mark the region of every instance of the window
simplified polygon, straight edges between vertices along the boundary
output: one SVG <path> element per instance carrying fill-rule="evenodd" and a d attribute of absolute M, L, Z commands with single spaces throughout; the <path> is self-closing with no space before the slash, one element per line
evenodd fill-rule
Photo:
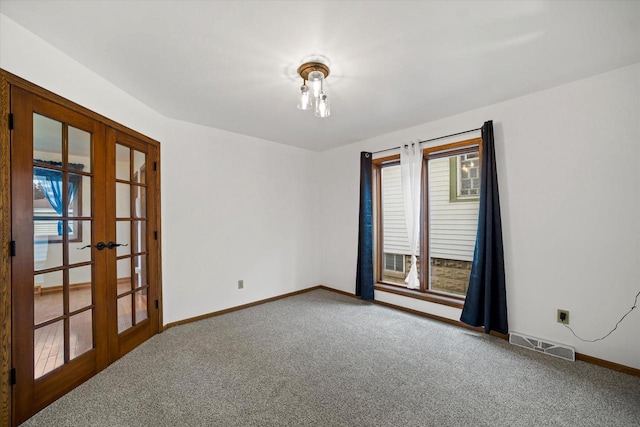
<path fill-rule="evenodd" d="M 385 253 L 384 256 L 384 269 L 391 272 L 404 273 L 405 271 L 405 262 L 404 258 L 405 256 L 401 254 L 397 254 Z"/>
<path fill-rule="evenodd" d="M 62 215 L 60 210 L 62 201 L 60 196 L 62 173 L 57 171 L 36 167 L 34 170 L 33 191 L 34 236 L 36 240 L 45 240 L 51 243 L 62 243 L 63 221 L 56 219 Z M 72 195 L 68 204 L 68 211 L 66 216 L 71 217 L 82 216 L 82 175 L 68 174 L 69 191 Z M 67 229 L 70 242 L 82 241 L 82 228 L 81 221 L 67 220 Z M 57 208 L 52 203 L 56 204 Z"/>
<path fill-rule="evenodd" d="M 421 284 L 420 291 L 425 294 L 440 295 L 446 298 L 463 299 L 467 290 L 476 238 L 479 203 L 479 177 L 481 138 L 425 149 L 422 176 L 422 200 L 421 211 L 422 225 L 417 266 Z M 393 156 L 374 161 L 378 197 L 376 201 L 377 222 L 376 249 L 378 255 L 377 282 L 404 287 L 404 279 L 408 271 L 409 246 L 405 222 L 399 156 Z"/>

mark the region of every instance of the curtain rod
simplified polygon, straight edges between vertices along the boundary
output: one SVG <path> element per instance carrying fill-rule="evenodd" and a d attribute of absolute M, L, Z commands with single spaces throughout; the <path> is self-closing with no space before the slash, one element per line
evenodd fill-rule
<path fill-rule="evenodd" d="M 481 126 L 480 128 L 472 129 L 448 135 L 433 138 L 417 142 L 419 143 L 417 144 L 429 142 L 454 136 L 455 136 L 476 131 L 483 129 L 482 128 Z M 375 154 L 379 153 L 394 150 L 399 149 L 403 146 L 397 146 L 399 147 L 395 147 L 381 150 L 373 152 L 370 154 Z"/>

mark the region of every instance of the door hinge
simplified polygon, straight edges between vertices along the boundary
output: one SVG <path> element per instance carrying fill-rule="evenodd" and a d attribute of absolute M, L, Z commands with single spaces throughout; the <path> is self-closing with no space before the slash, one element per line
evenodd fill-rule
<path fill-rule="evenodd" d="M 156 171 L 157 171 L 157 162 L 154 162 L 153 166 L 153 170 Z"/>
<path fill-rule="evenodd" d="M 14 368 L 12 368 L 10 372 L 10 385 L 15 385 L 16 383 L 16 369 Z"/>
<path fill-rule="evenodd" d="M 159 300 L 155 300 L 155 308 L 158 309 L 159 307 Z"/>
<path fill-rule="evenodd" d="M 14 115 L 13 113 L 9 113 L 8 118 L 8 124 L 9 130 L 13 130 L 14 128 Z"/>
<path fill-rule="evenodd" d="M 16 241 L 14 241 L 12 240 L 10 244 L 10 256 L 14 257 L 15 255 L 16 257 Z"/>
<path fill-rule="evenodd" d="M 158 240 L 158 231 L 154 231 L 154 239 L 157 240 Z"/>

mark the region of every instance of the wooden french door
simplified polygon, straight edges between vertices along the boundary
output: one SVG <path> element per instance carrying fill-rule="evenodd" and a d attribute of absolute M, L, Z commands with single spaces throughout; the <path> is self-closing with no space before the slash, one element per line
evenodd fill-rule
<path fill-rule="evenodd" d="M 107 281 L 108 321 L 110 362 L 119 358 L 158 332 L 157 305 L 156 287 L 151 284 L 158 283 L 157 276 L 158 267 L 157 242 L 153 235 L 155 222 L 151 220 L 157 211 L 156 183 L 154 167 L 157 158 L 156 147 L 108 127 L 106 134 L 107 143 L 106 156 L 107 164 L 113 167 L 106 167 L 106 180 L 107 184 L 106 205 L 112 207 L 105 210 L 108 240 Z"/>
<path fill-rule="evenodd" d="M 106 367 L 110 363 L 158 332 L 157 303 L 158 247 L 153 235 L 156 229 L 157 187 L 154 167 L 157 161 L 156 146 L 117 131 L 96 120 L 17 87 L 11 87 L 11 104 L 14 126 L 11 137 L 12 243 L 15 249 L 12 259 L 12 363 L 16 379 L 12 394 L 13 423 L 17 425 L 56 399 Z"/>

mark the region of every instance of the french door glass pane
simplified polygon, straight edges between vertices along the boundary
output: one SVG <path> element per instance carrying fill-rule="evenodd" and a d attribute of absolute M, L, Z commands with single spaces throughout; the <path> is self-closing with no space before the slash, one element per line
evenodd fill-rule
<path fill-rule="evenodd" d="M 130 218 L 131 216 L 130 204 L 131 190 L 131 185 L 127 184 L 120 183 L 116 183 L 116 218 Z"/>
<path fill-rule="evenodd" d="M 116 222 L 116 241 L 124 246 L 116 247 L 116 256 L 122 256 L 127 255 L 131 253 L 131 221 L 125 220 L 121 220 Z"/>
<path fill-rule="evenodd" d="M 146 278 L 147 274 L 146 267 L 146 255 L 143 255 L 134 257 L 134 271 L 133 282 L 135 288 L 142 287 L 148 285 Z"/>
<path fill-rule="evenodd" d="M 34 334 L 34 378 L 36 379 L 50 372 L 64 364 L 64 321 L 60 320 L 52 324 L 39 328 L 35 329 Z"/>
<path fill-rule="evenodd" d="M 139 218 L 146 218 L 146 187 L 134 186 L 133 188 L 135 193 L 134 194 L 135 206 L 134 217 Z"/>
<path fill-rule="evenodd" d="M 79 212 L 81 212 L 82 216 L 87 217 L 92 216 L 92 178 L 88 176 L 82 176 L 81 185 L 81 197 L 78 201 L 81 205 Z"/>
<path fill-rule="evenodd" d="M 136 245 L 132 249 L 133 252 L 136 253 L 146 252 L 147 249 L 146 244 L 146 221 L 133 221 L 133 227 Z"/>
<path fill-rule="evenodd" d="M 69 311 L 73 312 L 88 306 L 92 304 L 92 265 L 69 269 Z"/>
<path fill-rule="evenodd" d="M 69 168 L 89 172 L 91 171 L 91 134 L 85 131 L 69 126 L 68 127 L 68 156 Z M 77 167 L 82 164 L 82 168 Z"/>
<path fill-rule="evenodd" d="M 85 353 L 93 348 L 93 327 L 92 310 L 87 310 L 70 317 L 69 332 L 69 358 L 71 360 Z"/>
<path fill-rule="evenodd" d="M 34 167 L 33 184 L 33 210 L 34 218 L 43 217 L 61 217 L 63 212 L 62 189 L 62 172 L 48 168 Z M 62 231 L 56 225 L 55 229 L 51 230 L 51 234 L 56 235 Z"/>
<path fill-rule="evenodd" d="M 142 289 L 142 290 L 135 292 L 134 296 L 135 302 L 135 306 L 136 310 L 135 315 L 136 324 L 137 324 L 144 320 L 148 317 L 147 294 L 147 288 Z"/>
<path fill-rule="evenodd" d="M 133 326 L 132 315 L 132 294 L 131 294 L 118 298 L 117 303 L 118 329 L 118 334 L 132 327 Z"/>
<path fill-rule="evenodd" d="M 130 149 L 127 147 L 116 143 L 116 179 L 127 181 L 130 181 Z"/>
<path fill-rule="evenodd" d="M 131 258 L 127 257 L 117 261 L 117 292 L 119 296 L 131 290 L 131 278 L 132 274 L 131 267 Z"/>
<path fill-rule="evenodd" d="M 50 241 L 51 232 L 57 235 L 59 220 L 34 220 L 34 270 L 42 270 L 61 266 L 63 262 L 63 258 L 62 245 Z"/>
<path fill-rule="evenodd" d="M 63 271 L 56 271 L 49 273 L 34 275 L 34 325 L 37 325 L 60 316 L 64 315 L 63 296 Z"/>
<path fill-rule="evenodd" d="M 92 257 L 91 241 L 92 231 L 91 227 L 92 221 L 87 220 L 85 221 L 71 221 L 71 226 L 80 230 L 82 230 L 81 237 L 77 240 L 70 240 L 68 244 L 69 250 L 68 252 L 69 256 L 69 265 L 87 262 L 91 261 Z"/>
<path fill-rule="evenodd" d="M 62 162 L 62 123 L 44 116 L 34 113 L 33 116 L 33 157 L 34 161 L 42 160 L 43 161 Z"/>
<path fill-rule="evenodd" d="M 144 184 L 146 181 L 146 174 L 145 165 L 146 157 L 145 153 L 140 152 L 134 149 L 134 182 Z"/>

